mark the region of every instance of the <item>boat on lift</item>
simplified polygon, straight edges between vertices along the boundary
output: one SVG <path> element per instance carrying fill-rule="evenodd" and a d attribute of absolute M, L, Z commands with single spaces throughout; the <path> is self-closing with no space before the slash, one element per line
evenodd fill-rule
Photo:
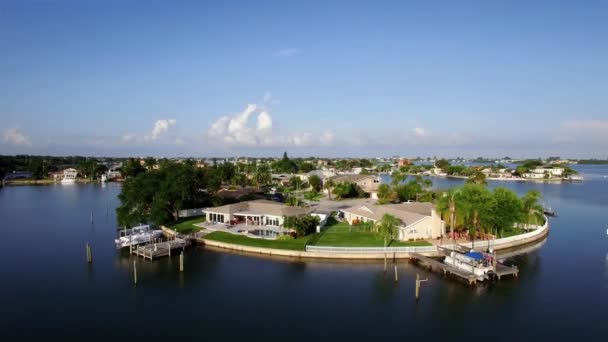
<path fill-rule="evenodd" d="M 115 240 L 116 248 L 120 249 L 125 247 L 134 246 L 141 244 L 149 243 L 153 241 L 153 240 L 162 236 L 162 230 L 154 230 L 148 225 L 141 225 L 128 229 L 124 229 L 119 232 L 119 238 Z"/>
<path fill-rule="evenodd" d="M 455 251 L 453 251 L 442 261 L 446 264 L 458 268 L 475 275 L 478 281 L 482 281 L 487 278 L 489 274 L 493 272 L 492 257 L 490 254 L 472 251 L 463 254 Z"/>

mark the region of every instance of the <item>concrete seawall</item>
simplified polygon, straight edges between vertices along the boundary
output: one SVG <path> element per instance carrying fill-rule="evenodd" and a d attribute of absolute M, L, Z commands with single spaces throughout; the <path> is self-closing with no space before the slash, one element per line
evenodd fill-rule
<path fill-rule="evenodd" d="M 257 254 L 273 256 L 282 256 L 300 258 L 348 259 L 384 259 L 385 253 L 376 251 L 363 253 L 359 252 L 355 253 L 350 252 L 345 248 L 341 251 L 301 251 L 256 247 L 227 243 L 198 237 L 197 241 L 202 244 L 209 246 L 243 252 Z M 547 219 L 545 225 L 531 232 L 511 237 L 493 240 L 480 240 L 475 242 L 475 250 L 485 250 L 489 248 L 496 250 L 511 249 L 520 246 L 524 246 L 545 239 L 549 231 L 549 225 Z M 403 259 L 410 259 L 410 252 L 399 252 L 389 251 L 385 254 L 388 258 Z M 420 254 L 431 257 L 437 257 L 441 255 L 436 251 L 429 252 L 416 252 Z M 472 243 L 460 243 L 460 245 L 471 248 Z M 173 232 L 172 230 L 164 228 L 166 233 Z M 445 247 L 450 247 L 452 244 L 444 244 Z"/>

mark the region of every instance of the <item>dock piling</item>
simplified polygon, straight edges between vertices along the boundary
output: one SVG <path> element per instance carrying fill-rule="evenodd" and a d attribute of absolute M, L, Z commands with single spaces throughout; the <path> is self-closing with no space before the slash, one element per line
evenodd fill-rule
<path fill-rule="evenodd" d="M 183 272 L 184 268 L 184 255 L 183 250 L 180 255 L 180 272 Z"/>
<path fill-rule="evenodd" d="M 95 223 L 94 222 L 93 210 L 91 210 L 90 219 L 91 224 Z"/>
<path fill-rule="evenodd" d="M 137 275 L 137 271 L 136 262 L 134 259 L 133 264 L 134 280 L 134 285 L 137 285 L 138 280 Z"/>
<path fill-rule="evenodd" d="M 395 283 L 396 282 L 398 282 L 398 273 L 397 264 L 394 265 Z"/>
<path fill-rule="evenodd" d="M 91 247 L 89 243 L 87 243 L 86 246 L 86 251 L 87 263 L 91 264 L 92 262 L 92 252 Z"/>

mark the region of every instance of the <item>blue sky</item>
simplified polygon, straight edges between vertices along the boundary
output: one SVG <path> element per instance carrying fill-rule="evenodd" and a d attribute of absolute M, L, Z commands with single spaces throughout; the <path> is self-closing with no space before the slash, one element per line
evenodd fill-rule
<path fill-rule="evenodd" d="M 221 1 L 1 1 L 0 6 L 0 110 L 0 154 L 22 153 L 67 155 L 74 154 L 123 156 L 136 155 L 175 156 L 278 155 L 286 149 L 291 155 L 348 156 L 535 156 L 608 157 L 608 2 L 602 1 Z"/>

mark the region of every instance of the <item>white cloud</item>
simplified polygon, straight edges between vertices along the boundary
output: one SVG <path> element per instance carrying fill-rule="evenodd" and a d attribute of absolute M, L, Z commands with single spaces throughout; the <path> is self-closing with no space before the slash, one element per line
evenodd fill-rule
<path fill-rule="evenodd" d="M 257 130 L 260 131 L 268 131 L 272 130 L 272 119 L 270 115 L 267 111 L 263 111 L 258 115 L 257 120 Z"/>
<path fill-rule="evenodd" d="M 292 57 L 297 55 L 301 53 L 301 50 L 297 48 L 284 48 L 276 51 L 275 51 L 273 55 L 277 57 Z"/>
<path fill-rule="evenodd" d="M 4 142 L 15 146 L 28 146 L 26 147 L 32 146 L 31 142 L 29 137 L 25 135 L 17 128 L 10 128 L 5 131 L 4 136 Z"/>
<path fill-rule="evenodd" d="M 426 132 L 424 128 L 423 128 L 418 127 L 414 128 L 414 135 L 417 137 L 422 137 L 426 135 Z"/>
<path fill-rule="evenodd" d="M 160 119 L 162 120 L 157 120 L 152 131 L 150 136 L 146 136 L 143 138 L 147 141 L 152 140 L 156 140 L 158 139 L 167 132 L 170 128 L 176 124 L 176 120 L 174 119 Z"/>
<path fill-rule="evenodd" d="M 319 139 L 321 144 L 324 145 L 332 145 L 335 141 L 335 134 L 331 131 L 326 131 L 321 135 Z"/>

